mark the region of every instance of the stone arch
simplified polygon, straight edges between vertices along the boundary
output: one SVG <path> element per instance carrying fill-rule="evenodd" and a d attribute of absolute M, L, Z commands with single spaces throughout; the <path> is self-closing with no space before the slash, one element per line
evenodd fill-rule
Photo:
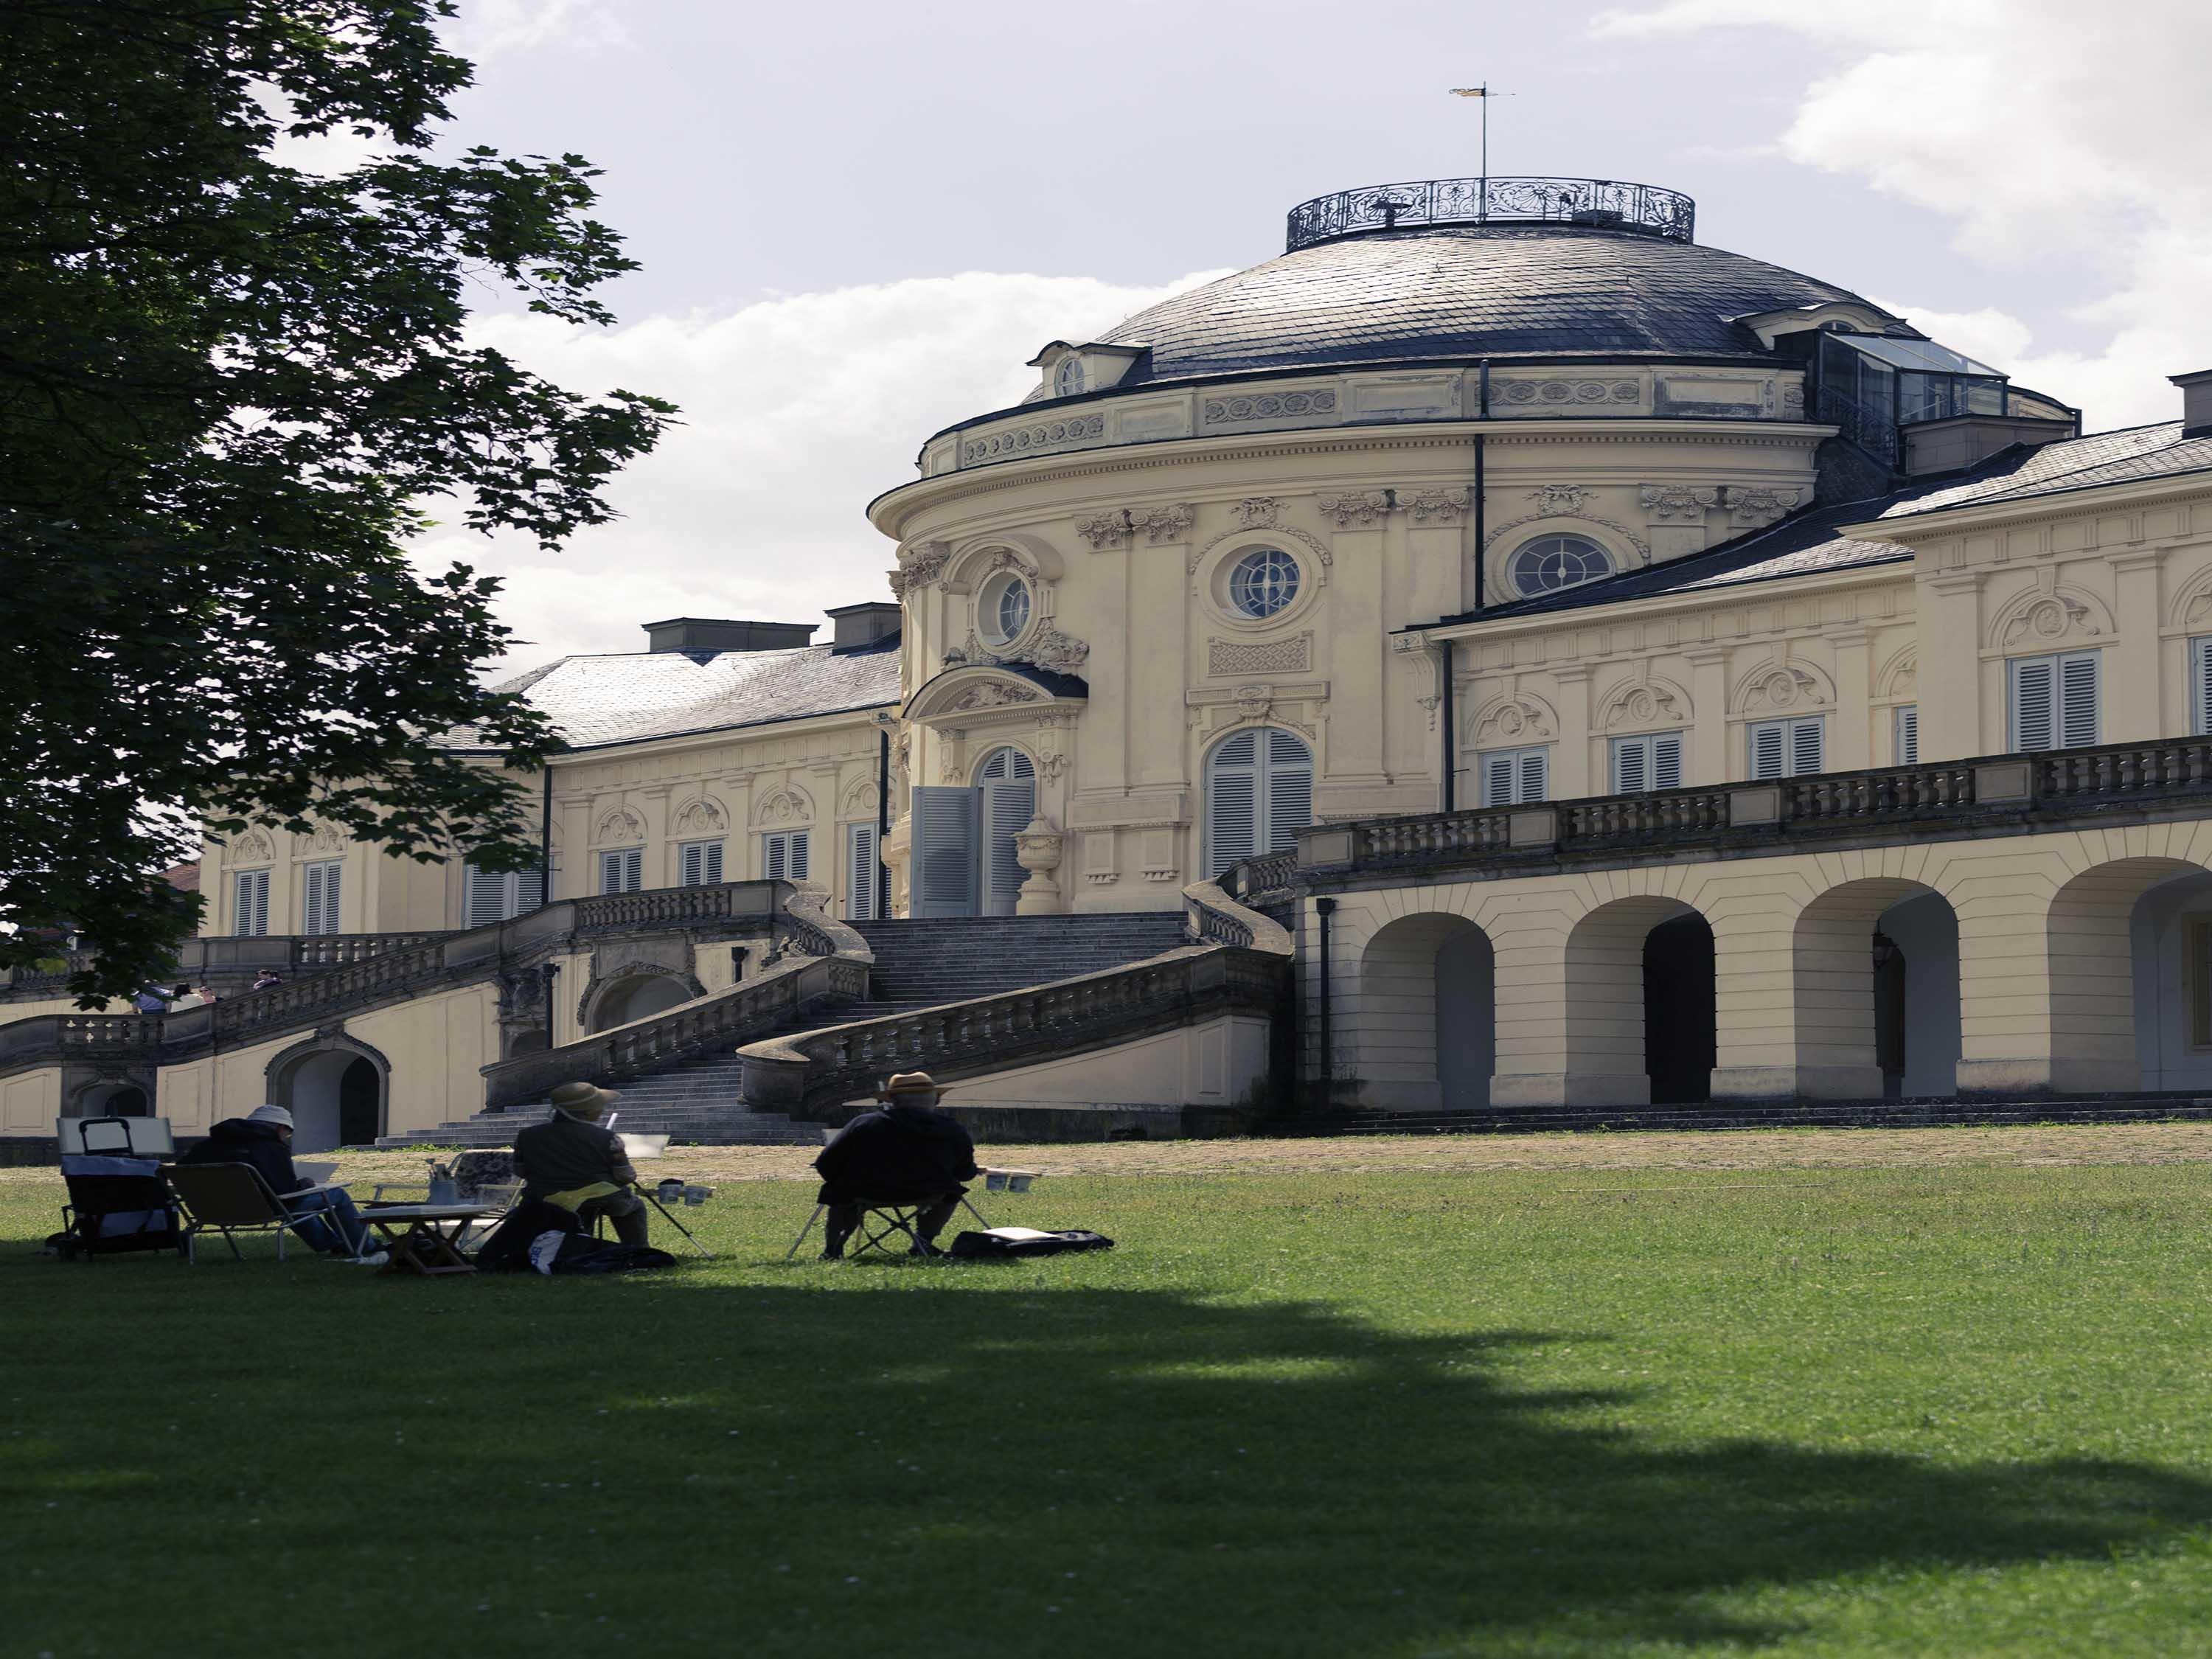
<path fill-rule="evenodd" d="M 1066 572 L 1060 555 L 1043 538 L 1023 532 L 1000 532 L 976 538 L 956 546 L 948 555 L 939 584 L 948 592 L 971 594 L 994 571 L 1014 568 L 1042 587 L 1060 580 Z"/>
<path fill-rule="evenodd" d="M 1917 645 L 1907 645 L 1892 654 L 1878 670 L 1873 683 L 1873 697 L 1877 702 L 1911 702 L 1917 696 Z"/>
<path fill-rule="evenodd" d="M 702 793 L 690 799 L 672 814 L 670 823 L 672 837 L 683 840 L 697 840 L 726 834 L 730 821 L 728 813 L 720 803 L 708 793 Z"/>
<path fill-rule="evenodd" d="M 878 815 L 881 799 L 880 790 L 874 778 L 856 779 L 843 790 L 839 808 L 841 819 L 874 821 Z"/>
<path fill-rule="evenodd" d="M 319 1032 L 277 1053 L 268 1063 L 264 1074 L 265 1099 L 290 1110 L 295 1117 L 294 1152 L 302 1153 L 326 1151 L 340 1146 L 371 1144 L 387 1129 L 392 1065 L 381 1051 L 339 1030 Z"/>
<path fill-rule="evenodd" d="M 2164 625 L 2168 629 L 2197 631 L 2212 617 L 2212 562 L 2179 584 L 2166 610 Z"/>
<path fill-rule="evenodd" d="M 246 830 L 228 843 L 225 852 L 225 862 L 240 865 L 257 865 L 272 862 L 275 857 L 273 844 L 266 832 L 257 827 Z"/>
<path fill-rule="evenodd" d="M 1692 1101 L 1709 1098 L 1715 1042 L 1715 962 L 1712 928 L 1700 910 L 1678 898 L 1646 893 L 1612 898 L 1592 908 L 1574 922 L 1565 942 L 1563 994 L 1568 1104 L 1640 1105 L 1660 1100 Z M 1665 1007 L 1654 1010 L 1655 991 Z"/>
<path fill-rule="evenodd" d="M 2049 1087 L 2060 1092 L 2130 1092 L 2141 1087 L 2133 922 L 2138 903 L 2153 888 L 2176 877 L 2203 874 L 2203 865 L 2166 856 L 2136 856 L 2109 860 L 2080 871 L 2059 887 L 2051 898 L 2045 927 L 2048 988 L 2044 1012 L 2049 1028 Z"/>
<path fill-rule="evenodd" d="M 1526 692 L 1508 692 L 1494 696 L 1474 711 L 1465 727 L 1463 746 L 1471 749 L 1510 747 L 1554 738 L 1560 728 L 1557 711 L 1547 699 Z"/>
<path fill-rule="evenodd" d="M 604 812 L 597 821 L 593 837 L 594 844 L 606 846 L 642 843 L 646 835 L 645 823 L 641 816 L 626 806 L 617 805 Z"/>
<path fill-rule="evenodd" d="M 105 1115 L 141 1116 L 152 1115 L 155 1091 L 150 1079 L 126 1075 L 112 1075 L 91 1078 L 74 1086 L 64 1097 L 60 1115 L 66 1118 L 88 1118 Z"/>
<path fill-rule="evenodd" d="M 1605 550 L 1618 575 L 1650 564 L 1650 545 L 1625 524 L 1585 513 L 1537 513 L 1510 520 L 1490 530 L 1479 556 L 1484 562 L 1484 572 L 1490 592 L 1511 598 L 1522 598 L 1511 581 L 1510 566 L 1514 555 L 1528 541 L 1547 535 L 1574 535 L 1593 541 Z"/>
<path fill-rule="evenodd" d="M 2055 647 L 2075 639 L 2109 639 L 2116 631 L 2112 612 L 2102 599 L 2086 590 L 2060 584 L 2050 588 L 2037 586 L 2013 597 L 1997 608 L 1988 624 L 1984 642 L 1987 648 L 2008 652 L 2031 651 L 2043 646 Z"/>
<path fill-rule="evenodd" d="M 815 817 L 814 803 L 809 793 L 799 784 L 787 782 L 763 792 L 754 803 L 753 823 L 756 828 L 775 828 L 811 823 Z"/>
<path fill-rule="evenodd" d="M 1606 732 L 1687 727 L 1694 721 L 1694 706 L 1687 691 L 1675 682 L 1656 676 L 1634 675 L 1610 689 L 1598 699 L 1593 722 L 1595 732 Z"/>
<path fill-rule="evenodd" d="M 1422 912 L 1396 918 L 1368 938 L 1359 957 L 1357 1064 L 1364 1103 L 1396 1110 L 1474 1109 L 1487 1107 L 1495 1060 L 1495 952 L 1489 935 L 1474 921 L 1451 912 Z"/>
<path fill-rule="evenodd" d="M 691 974 L 659 963 L 632 959 L 603 972 L 595 972 L 579 1001 L 576 1015 L 580 1030 L 592 1036 L 661 1012 L 706 994 L 703 983 Z"/>
<path fill-rule="evenodd" d="M 1796 1095 L 1816 1098 L 1879 1098 L 1889 1095 L 1948 1095 L 1955 1092 L 1960 1005 L 1957 916 L 1948 898 L 1922 881 L 1873 875 L 1844 881 L 1818 894 L 1799 912 L 1792 931 L 1791 988 Z"/>
<path fill-rule="evenodd" d="M 1753 719 L 1834 707 L 1837 700 L 1833 681 L 1825 671 L 1810 663 L 1770 658 L 1737 679 L 1729 696 L 1728 711 L 1732 718 Z"/>

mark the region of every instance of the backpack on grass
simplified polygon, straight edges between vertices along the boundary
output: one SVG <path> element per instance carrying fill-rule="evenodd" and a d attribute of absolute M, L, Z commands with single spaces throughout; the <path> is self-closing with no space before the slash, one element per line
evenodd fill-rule
<path fill-rule="evenodd" d="M 1114 1241 L 1092 1231 L 1077 1230 L 1046 1231 L 1018 1226 L 961 1232 L 953 1242 L 949 1254 L 955 1258 L 981 1260 L 1006 1260 L 1114 1249 Z"/>

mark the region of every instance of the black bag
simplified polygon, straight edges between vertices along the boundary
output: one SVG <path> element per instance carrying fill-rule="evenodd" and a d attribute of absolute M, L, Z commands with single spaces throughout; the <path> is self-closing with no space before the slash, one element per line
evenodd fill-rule
<path fill-rule="evenodd" d="M 1000 1229 L 963 1231 L 955 1238 L 949 1254 L 957 1259 L 1006 1260 L 1113 1249 L 1115 1241 L 1096 1232 L 1084 1230 L 1046 1231 L 1027 1229 Z"/>
<path fill-rule="evenodd" d="M 577 1235 L 562 1236 L 551 1261 L 550 1272 L 555 1276 L 610 1274 L 676 1267 L 677 1260 L 671 1253 L 653 1247 L 597 1240 Z"/>

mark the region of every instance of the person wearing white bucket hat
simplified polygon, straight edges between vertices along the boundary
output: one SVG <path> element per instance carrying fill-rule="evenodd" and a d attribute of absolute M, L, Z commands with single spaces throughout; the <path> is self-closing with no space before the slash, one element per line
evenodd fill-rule
<path fill-rule="evenodd" d="M 319 1188 L 295 1170 L 289 1152 L 295 1125 L 289 1109 L 272 1103 L 256 1107 L 244 1117 L 224 1120 L 214 1125 L 206 1138 L 190 1149 L 179 1162 L 188 1164 L 240 1163 L 252 1166 L 289 1211 L 315 1217 L 299 1231 L 301 1237 L 313 1248 L 335 1257 L 376 1264 L 386 1259 L 383 1252 L 364 1255 L 368 1233 L 348 1192 L 342 1187 Z"/>

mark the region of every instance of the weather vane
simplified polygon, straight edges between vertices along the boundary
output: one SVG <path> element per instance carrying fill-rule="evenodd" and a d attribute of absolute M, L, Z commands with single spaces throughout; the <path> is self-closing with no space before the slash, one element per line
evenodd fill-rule
<path fill-rule="evenodd" d="M 1484 100 L 1481 108 L 1480 163 L 1480 171 L 1481 178 L 1487 179 L 1487 107 L 1489 100 L 1496 97 L 1513 94 L 1493 92 L 1485 83 L 1475 87 L 1448 89 L 1451 95 Z"/>

